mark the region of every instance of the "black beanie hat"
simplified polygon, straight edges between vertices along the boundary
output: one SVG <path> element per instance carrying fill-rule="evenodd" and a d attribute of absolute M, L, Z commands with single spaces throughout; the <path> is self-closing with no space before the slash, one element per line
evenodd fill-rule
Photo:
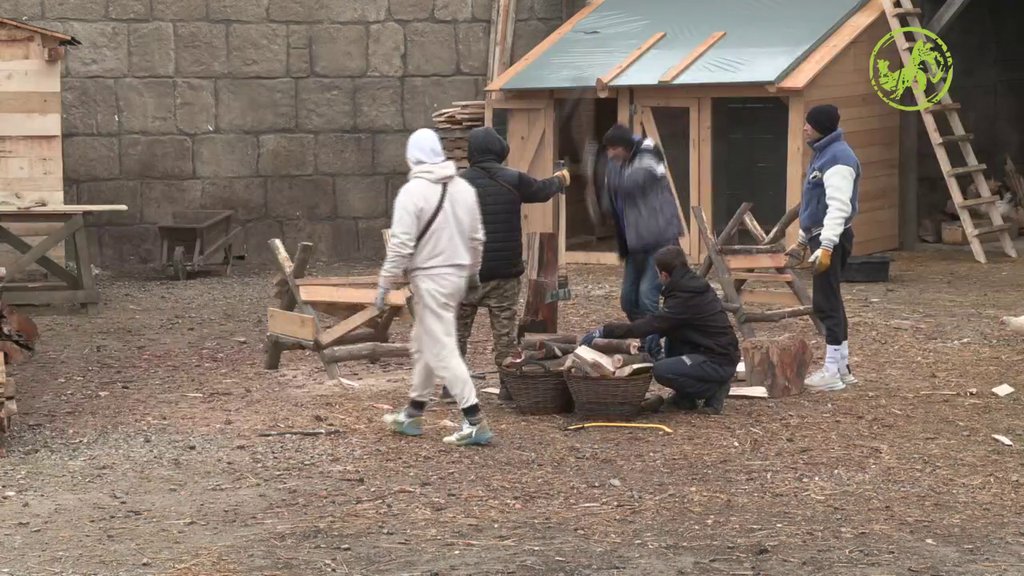
<path fill-rule="evenodd" d="M 634 140 L 632 132 L 628 127 L 620 124 L 615 124 L 612 128 L 608 130 L 603 139 L 603 144 L 607 147 L 621 147 L 631 151 L 634 147 Z"/>
<path fill-rule="evenodd" d="M 840 117 L 838 109 L 830 103 L 811 107 L 806 116 L 806 121 L 812 128 L 824 137 L 830 135 L 838 129 Z"/>

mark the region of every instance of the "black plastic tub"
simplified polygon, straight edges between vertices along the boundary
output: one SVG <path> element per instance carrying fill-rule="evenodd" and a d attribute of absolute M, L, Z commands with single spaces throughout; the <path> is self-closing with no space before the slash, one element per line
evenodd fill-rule
<path fill-rule="evenodd" d="M 843 282 L 888 282 L 890 278 L 889 275 L 889 270 L 891 259 L 888 255 L 873 255 L 869 256 L 850 257 L 843 272 Z"/>

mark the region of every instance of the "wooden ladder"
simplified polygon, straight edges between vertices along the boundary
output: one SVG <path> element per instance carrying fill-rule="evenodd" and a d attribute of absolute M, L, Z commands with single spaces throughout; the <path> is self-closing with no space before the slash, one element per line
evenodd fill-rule
<path fill-rule="evenodd" d="M 996 203 L 1001 198 L 992 194 L 984 175 L 987 166 L 979 162 L 970 143 L 974 136 L 965 130 L 957 111 L 962 107 L 945 92 L 939 102 L 921 109 L 922 119 L 975 258 L 982 263 L 988 262 L 980 238 L 985 234 L 996 233 L 1005 253 L 1012 258 L 1017 258 L 1017 253 L 1010 235 L 1011 224 L 1004 223 Z M 894 33 L 894 39 L 904 66 L 911 66 L 911 52 L 915 43 L 927 39 L 921 32 L 913 32 L 914 40 L 912 44 L 905 36 L 906 32 L 897 33 L 901 28 L 909 27 L 923 28 L 920 20 L 921 10 L 913 6 L 912 0 L 882 0 L 889 24 Z M 992 225 L 977 228 L 968 209 L 974 206 L 983 206 L 988 212 Z M 971 177 L 980 197 L 968 200 L 964 199 L 958 177 Z M 954 144 L 958 145 L 966 162 L 965 166 L 953 167 L 945 146 Z M 944 113 L 952 129 L 952 135 L 942 135 L 936 121 L 936 115 Z M 921 88 L 915 85 L 911 86 L 918 106 L 925 106 L 928 101 Z M 944 86 L 941 80 L 937 85 L 938 92 L 942 93 Z M 926 62 L 927 69 L 932 70 L 932 63 Z"/>

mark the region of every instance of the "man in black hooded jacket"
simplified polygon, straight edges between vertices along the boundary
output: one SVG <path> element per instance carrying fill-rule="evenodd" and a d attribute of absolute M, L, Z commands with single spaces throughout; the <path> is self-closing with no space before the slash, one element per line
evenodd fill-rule
<path fill-rule="evenodd" d="M 710 284 L 690 269 L 684 251 L 676 245 L 657 250 L 653 258 L 662 285 L 663 309 L 631 323 L 607 324 L 585 335 L 580 342 L 586 346 L 596 338 L 643 338 L 651 334 L 660 334 L 666 339 L 665 358 L 654 363 L 653 371 L 656 382 L 675 391 L 667 402 L 670 406 L 685 410 L 699 410 L 714 415 L 721 414 L 740 356 L 738 339 L 719 298 Z M 646 410 L 657 411 L 665 402 L 659 395 L 644 401 Z"/>
<path fill-rule="evenodd" d="M 549 178 L 538 180 L 524 173 L 502 166 L 509 153 L 509 147 L 505 140 L 489 126 L 471 130 L 468 140 L 468 152 L 470 167 L 460 175 L 477 190 L 486 238 L 479 278 L 479 287 L 470 288 L 461 305 L 458 317 L 458 331 L 460 351 L 465 356 L 471 331 L 478 308 L 485 307 L 489 310 L 493 340 L 495 365 L 501 366 L 502 360 L 517 353 L 517 315 L 521 276 L 525 271 L 522 252 L 521 206 L 525 203 L 544 203 L 563 191 L 570 181 L 568 170 L 562 170 Z"/>

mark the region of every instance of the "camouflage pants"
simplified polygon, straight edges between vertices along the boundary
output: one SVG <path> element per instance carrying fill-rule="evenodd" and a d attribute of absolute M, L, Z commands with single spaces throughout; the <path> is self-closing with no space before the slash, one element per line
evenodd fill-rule
<path fill-rule="evenodd" d="M 500 366 L 502 361 L 518 350 L 517 337 L 517 315 L 520 287 L 520 278 L 495 280 L 483 283 L 478 288 L 469 290 L 461 304 L 458 316 L 458 335 L 460 352 L 465 358 L 471 333 L 478 308 L 488 308 L 492 333 L 495 365 Z"/>

